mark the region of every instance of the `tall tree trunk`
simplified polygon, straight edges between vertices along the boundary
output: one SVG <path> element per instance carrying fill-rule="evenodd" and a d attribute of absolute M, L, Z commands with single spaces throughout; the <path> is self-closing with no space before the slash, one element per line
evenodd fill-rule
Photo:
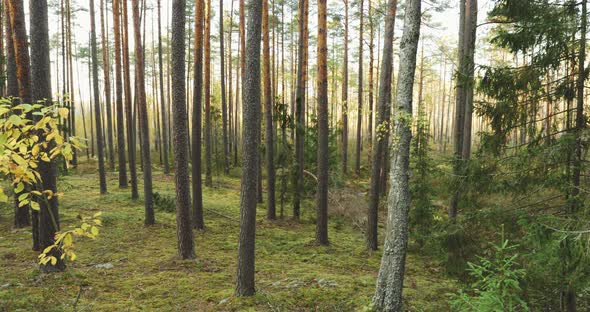
<path fill-rule="evenodd" d="M 473 102 L 474 98 L 474 66 L 475 48 L 478 6 L 477 0 L 466 0 L 466 11 L 465 30 L 466 34 L 465 51 L 466 73 L 465 108 L 465 112 L 463 130 L 463 135 L 462 158 L 468 160 L 471 154 Z"/>
<path fill-rule="evenodd" d="M 13 33 L 10 20 L 10 11 L 9 0 L 2 0 L 3 4 L 3 9 L 4 19 L 3 23 L 5 27 L 4 33 L 0 35 L 5 35 L 6 39 L 6 78 L 7 82 L 6 87 L 6 96 L 18 97 L 19 95 L 18 91 L 17 68 L 15 57 L 14 44 L 12 38 Z"/>
<path fill-rule="evenodd" d="M 198 229 L 204 229 L 202 194 L 202 175 L 201 148 L 202 126 L 202 118 L 203 64 L 203 30 L 204 0 L 197 0 L 195 6 L 195 35 L 194 44 L 195 48 L 194 59 L 194 64 L 195 76 L 194 81 L 192 126 L 192 144 L 193 148 L 192 159 L 192 180 L 193 202 L 193 226 Z"/>
<path fill-rule="evenodd" d="M 162 152 L 162 161 L 164 165 L 164 174 L 170 174 L 170 169 L 168 157 L 168 149 L 169 141 L 168 125 L 167 108 L 164 90 L 163 73 L 163 52 L 162 45 L 161 22 L 161 9 L 160 0 L 157 1 L 158 19 L 157 24 L 158 30 L 158 61 L 159 71 L 160 101 L 161 134 L 162 138 L 162 144 L 161 148 Z M 187 6 L 182 0 L 184 6 Z"/>
<path fill-rule="evenodd" d="M 469 134 L 469 146 L 465 148 L 466 138 L 466 121 L 469 121 L 469 133 L 471 130 L 471 116 L 466 119 L 466 113 L 471 114 L 470 102 L 473 98 L 473 82 L 473 58 L 474 48 L 476 15 L 477 11 L 476 4 L 476 0 L 461 0 L 460 5 L 460 21 L 459 44 L 458 54 L 459 62 L 459 71 L 457 76 L 456 91 L 455 119 L 454 124 L 454 157 L 453 172 L 456 177 L 461 176 L 464 161 L 464 157 L 470 149 L 470 133 Z M 451 199 L 449 209 L 449 216 L 452 220 L 456 219 L 459 202 L 460 201 L 462 184 L 459 178 L 454 183 L 454 190 Z"/>
<path fill-rule="evenodd" d="M 327 39 L 327 0 L 318 0 L 318 35 L 317 52 L 318 56 L 317 67 L 317 81 L 318 97 L 317 107 L 318 129 L 317 174 L 318 176 L 316 220 L 316 242 L 320 245 L 328 245 L 328 193 L 329 157 L 328 138 L 329 134 L 328 117 L 328 84 L 327 61 L 328 56 Z"/>
<path fill-rule="evenodd" d="M 104 0 L 100 0 L 100 5 L 101 31 L 101 35 L 103 66 L 104 83 L 106 114 L 107 142 L 108 146 L 108 160 L 110 169 L 114 170 L 115 166 L 114 157 L 114 148 L 113 131 L 111 107 L 111 97 L 110 76 L 109 53 L 109 46 L 104 24 L 106 23 L 104 15 L 105 9 Z"/>
<path fill-rule="evenodd" d="M 48 9 L 46 0 L 30 1 L 31 49 L 31 71 L 32 101 L 37 102 L 42 101 L 48 106 L 52 105 L 51 100 L 50 53 L 48 25 Z M 59 230 L 59 218 L 57 197 L 53 196 L 52 198 L 40 201 L 39 218 L 39 235 L 40 249 L 43 250 L 49 246 L 53 245 L 55 233 Z M 57 169 L 55 161 L 44 162 L 43 160 L 39 165 L 39 172 L 41 179 L 40 191 L 50 190 L 57 194 Z M 49 255 L 56 257 L 57 263 L 54 265 L 49 264 L 41 265 L 41 270 L 45 272 L 51 272 L 62 271 L 66 268 L 61 255 L 61 250 L 57 249 L 53 249 Z M 49 152 L 53 146 L 49 145 L 44 152 Z"/>
<path fill-rule="evenodd" d="M 356 174 L 360 176 L 360 157 L 362 146 L 362 121 L 363 113 L 362 115 L 363 103 L 363 44 L 364 46 L 363 37 L 363 27 L 364 17 L 363 6 L 364 0 L 359 0 L 359 13 L 360 17 L 359 42 L 358 83 L 358 99 L 357 122 L 357 136 L 356 149 L 355 170 Z"/>
<path fill-rule="evenodd" d="M 265 129 L 265 144 L 267 171 L 267 194 L 268 198 L 267 207 L 267 217 L 270 221 L 276 219 L 275 192 L 275 178 L 274 155 L 274 136 L 273 132 L 274 128 L 273 121 L 273 108 L 271 91 L 270 52 L 269 23 L 268 0 L 262 0 L 262 26 L 263 48 L 263 81 Z"/>
<path fill-rule="evenodd" d="M 132 0 L 134 32 L 135 56 L 136 86 L 137 92 L 136 96 L 138 108 L 138 113 L 139 125 L 141 133 L 141 148 L 143 168 L 144 191 L 145 221 L 145 225 L 153 225 L 155 221 L 153 202 L 152 177 L 151 168 L 151 154 L 149 135 L 149 125 L 145 89 L 145 80 L 144 75 L 145 67 L 141 33 L 139 4 L 139 0 Z"/>
<path fill-rule="evenodd" d="M 395 20 L 397 9 L 397 0 L 389 0 L 388 5 L 385 26 L 383 52 L 383 57 L 381 65 L 378 100 L 378 109 L 376 117 L 376 125 L 375 143 L 373 144 L 371 174 L 369 200 L 367 231 L 367 247 L 371 250 L 377 250 L 378 246 L 378 213 L 380 193 L 382 192 L 381 181 L 382 161 L 388 161 L 386 145 L 389 131 L 391 126 L 389 120 L 389 112 L 391 105 L 391 83 L 393 75 L 393 43 Z"/>
<path fill-rule="evenodd" d="M 123 13 L 122 27 L 123 33 L 123 40 L 122 44 L 123 48 L 123 63 L 124 83 L 125 105 L 125 109 L 127 132 L 127 136 L 129 159 L 130 178 L 131 186 L 131 199 L 139 199 L 137 173 L 136 158 L 135 129 L 134 124 L 133 103 L 131 89 L 130 61 L 129 52 L 129 42 L 128 19 L 127 1 L 123 1 L 122 11 Z"/>
<path fill-rule="evenodd" d="M 225 74 L 225 58 L 224 39 L 223 10 L 223 0 L 220 0 L 219 5 L 220 5 L 219 10 L 219 29 L 220 51 L 220 65 L 221 87 L 221 98 L 222 120 L 223 159 L 224 173 L 229 175 L 228 142 L 228 131 L 227 108 L 226 97 Z"/>
<path fill-rule="evenodd" d="M 408 239 L 408 229 L 410 202 L 409 170 L 411 131 L 412 101 L 417 49 L 420 34 L 421 12 L 421 0 L 409 0 L 406 4 L 403 34 L 400 45 L 400 65 L 396 101 L 398 109 L 395 120 L 395 137 L 393 148 L 390 177 L 391 185 L 389 190 L 387 227 L 383 253 L 373 303 L 376 310 L 385 311 L 403 311 L 402 294 L 405 269 L 405 262 Z M 389 0 L 389 11 L 393 11 L 393 0 Z M 393 23 L 389 19 L 388 24 Z M 384 58 L 389 57 L 384 54 Z"/>
<path fill-rule="evenodd" d="M 90 0 L 91 34 L 91 46 L 92 68 L 92 75 L 93 85 L 95 122 L 97 149 L 99 172 L 99 176 L 100 194 L 107 194 L 106 173 L 105 169 L 104 150 L 105 145 L 103 138 L 99 90 L 98 81 L 98 60 L 97 53 L 96 34 L 95 17 L 94 0 Z"/>
<path fill-rule="evenodd" d="M 212 188 L 212 172 L 211 168 L 212 146 L 211 129 L 212 131 L 211 116 L 211 68 L 210 42 L 211 22 L 210 20 L 211 16 L 211 0 L 205 0 L 204 29 L 204 84 L 205 118 L 205 162 L 206 166 L 205 171 L 206 176 L 205 179 L 205 185 Z"/>
<path fill-rule="evenodd" d="M 372 4 L 372 0 L 368 0 L 368 12 L 370 33 L 369 46 L 369 65 L 368 100 L 369 104 L 368 111 L 368 153 L 369 169 L 371 165 L 372 142 L 373 140 L 373 121 L 374 99 L 374 20 Z"/>
<path fill-rule="evenodd" d="M 193 237 L 190 214 L 190 190 L 188 164 L 189 159 L 188 150 L 188 132 L 187 128 L 188 120 L 186 105 L 184 73 L 185 69 L 185 43 L 184 39 L 185 33 L 186 9 L 186 0 L 174 0 L 172 14 L 172 66 L 176 72 L 172 77 L 173 130 L 174 144 L 176 204 L 177 237 L 178 241 L 178 254 L 183 259 L 190 259 L 195 257 Z"/>
<path fill-rule="evenodd" d="M 308 11 L 309 5 L 308 0 L 301 0 L 299 3 L 299 19 L 298 24 L 299 38 L 297 74 L 296 101 L 296 113 L 295 120 L 296 124 L 295 161 L 295 182 L 293 217 L 298 220 L 300 216 L 300 208 L 303 189 L 304 153 L 304 142 L 306 122 L 305 107 L 305 103 L 307 72 L 308 44 Z"/>
<path fill-rule="evenodd" d="M 243 125 L 244 129 L 242 162 L 241 201 L 240 207 L 241 211 L 238 253 L 236 296 L 252 296 L 255 292 L 254 278 L 255 272 L 255 238 L 257 187 L 256 182 L 259 153 L 258 146 L 260 135 L 260 53 L 261 29 L 262 1 L 248 0 L 248 30 L 247 47 L 245 51 L 247 58 L 243 88 Z"/>
<path fill-rule="evenodd" d="M 7 20 L 8 25 L 7 30 L 7 39 L 9 50 L 9 56 L 12 56 L 9 60 L 10 79 L 9 84 L 9 92 L 20 98 L 20 103 L 31 103 L 31 87 L 30 58 L 27 46 L 27 39 L 24 10 L 22 0 L 8 0 L 6 7 L 8 13 Z M 15 202 L 15 217 L 14 222 L 15 228 L 21 228 L 30 225 L 29 216 L 29 205 L 25 205 L 20 208 L 18 198 L 21 193 L 17 193 L 14 198 Z M 38 229 L 38 211 L 32 210 L 33 238 L 33 250 L 39 250 Z"/>
<path fill-rule="evenodd" d="M 343 61 L 342 96 L 342 170 L 343 174 L 347 174 L 348 146 L 348 0 L 344 0 L 345 11 L 344 16 L 344 45 L 343 54 L 344 52 Z"/>
<path fill-rule="evenodd" d="M 128 186 L 127 177 L 125 147 L 125 129 L 124 122 L 123 99 L 122 69 L 121 66 L 121 47 L 120 4 L 120 0 L 113 0 L 113 21 L 114 33 L 115 55 L 115 86 L 116 100 L 115 98 L 116 108 L 117 142 L 119 181 L 119 188 L 125 188 Z"/>

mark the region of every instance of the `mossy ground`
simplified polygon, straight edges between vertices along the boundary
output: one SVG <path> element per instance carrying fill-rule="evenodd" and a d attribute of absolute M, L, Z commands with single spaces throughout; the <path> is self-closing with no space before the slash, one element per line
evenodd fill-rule
<path fill-rule="evenodd" d="M 175 214 L 156 210 L 157 225 L 146 227 L 143 223 L 143 202 L 130 200 L 129 189 L 118 189 L 116 173 L 108 174 L 109 194 L 101 196 L 98 192 L 97 178 L 93 164 L 84 164 L 59 180 L 59 187 L 65 194 L 60 200 L 61 228 L 77 225 L 77 215 L 90 215 L 101 210 L 104 225 L 97 240 L 83 239 L 76 243 L 77 261 L 68 263 L 67 272 L 55 274 L 40 274 L 36 263 L 37 253 L 31 250 L 31 229 L 12 229 L 12 208 L 0 207 L 0 311 L 273 311 L 356 311 L 366 309 L 370 303 L 380 262 L 380 252 L 367 252 L 363 234 L 343 217 L 331 217 L 329 224 L 330 247 L 318 247 L 314 243 L 313 201 L 307 201 L 301 221 L 295 222 L 287 218 L 273 222 L 265 220 L 264 204 L 258 207 L 256 251 L 256 276 L 257 294 L 250 298 L 233 297 L 234 290 L 239 224 L 239 174 L 228 177 L 214 177 L 214 188 L 204 188 L 204 199 L 206 230 L 195 234 L 197 260 L 183 261 L 176 256 Z M 445 275 L 442 269 L 426 257 L 411 252 L 408 256 L 405 294 L 406 306 L 411 311 L 448 311 L 447 294 L 456 290 L 456 283 Z M 174 198 L 174 178 L 156 171 L 154 175 L 154 191 Z M 96 268 L 96 264 L 113 264 L 111 269 Z"/>

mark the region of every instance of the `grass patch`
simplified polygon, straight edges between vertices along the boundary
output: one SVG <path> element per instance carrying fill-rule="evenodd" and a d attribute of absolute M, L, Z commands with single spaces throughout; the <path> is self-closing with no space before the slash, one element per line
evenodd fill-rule
<path fill-rule="evenodd" d="M 216 177 L 213 189 L 204 187 L 205 231 L 195 232 L 197 261 L 182 261 L 176 255 L 175 214 L 157 209 L 156 226 L 144 227 L 142 200 L 131 201 L 129 190 L 117 189 L 117 173 L 108 173 L 109 194 L 99 196 L 96 172 L 88 167 L 93 164 L 82 164 L 82 168 L 60 178 L 59 185 L 66 195 L 60 199 L 60 212 L 64 229 L 75 224 L 77 216 L 102 211 L 104 225 L 97 240 L 80 240 L 76 247 L 77 261 L 69 263 L 66 273 L 40 274 L 36 262 L 37 254 L 31 250 L 31 229 L 12 230 L 12 209 L 7 206 L 0 209 L 0 311 L 71 311 L 75 309 L 79 311 L 298 311 L 346 311 L 363 310 L 370 303 L 380 262 L 380 253 L 366 252 L 363 233 L 341 217 L 332 218 L 329 225 L 330 247 L 314 246 L 313 202 L 307 200 L 300 223 L 286 219 L 273 222 L 265 220 L 264 204 L 258 208 L 256 251 L 256 270 L 257 294 L 250 298 L 233 297 L 236 268 L 239 221 L 239 177 Z M 418 311 L 435 311 L 448 310 L 447 293 L 456 291 L 456 286 L 433 261 L 410 252 L 408 256 L 405 297 L 407 308 Z M 154 176 L 154 191 L 168 198 L 175 198 L 173 177 L 155 171 Z M 112 268 L 96 268 L 105 264 L 112 264 Z"/>

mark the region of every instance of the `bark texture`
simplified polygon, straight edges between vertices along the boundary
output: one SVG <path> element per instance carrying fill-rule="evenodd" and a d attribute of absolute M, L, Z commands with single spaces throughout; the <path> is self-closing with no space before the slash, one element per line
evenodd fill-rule
<path fill-rule="evenodd" d="M 371 173 L 367 230 L 367 247 L 371 250 L 377 250 L 378 246 L 378 214 L 380 194 L 381 192 L 380 186 L 383 155 L 387 153 L 386 146 L 386 142 L 391 126 L 389 122 L 389 112 L 391 105 L 391 88 L 393 73 L 393 41 L 394 35 L 395 17 L 397 9 L 397 0 L 389 0 L 385 22 L 383 56 L 380 73 L 378 101 L 378 109 L 376 117 L 376 130 L 375 141 L 373 145 Z"/>
<path fill-rule="evenodd" d="M 202 117 L 202 85 L 203 80 L 202 76 L 203 70 L 203 24 L 204 0 L 197 0 L 195 3 L 195 43 L 194 63 L 195 77 L 194 81 L 192 127 L 192 180 L 193 202 L 193 226 L 198 229 L 204 229 L 202 192 L 202 164 L 201 157 Z"/>
<path fill-rule="evenodd" d="M 183 259 L 195 258 L 194 249 L 193 236 L 190 217 L 190 189 L 188 163 L 189 159 L 188 146 L 188 119 L 186 107 L 186 90 L 184 78 L 185 64 L 185 43 L 183 39 L 185 35 L 185 24 L 186 16 L 185 12 L 186 4 L 186 0 L 174 0 L 172 11 L 172 66 L 176 72 L 172 77 L 171 85 L 173 114 L 173 127 L 174 147 L 176 203 L 176 216 L 177 228 L 178 250 L 179 256 Z"/>
<path fill-rule="evenodd" d="M 410 203 L 409 174 L 410 144 L 412 135 L 411 131 L 412 101 L 417 49 L 420 34 L 421 14 L 421 0 L 409 0 L 406 4 L 403 33 L 400 45 L 400 67 L 398 77 L 396 104 L 397 112 L 395 119 L 395 139 L 393 139 L 390 178 L 390 187 L 388 199 L 388 216 L 385 242 L 373 303 L 376 310 L 383 311 L 403 311 L 402 296 L 405 267 L 406 252 L 408 240 L 408 227 Z"/>
<path fill-rule="evenodd" d="M 263 47 L 263 81 L 265 129 L 265 143 L 267 175 L 267 218 L 271 220 L 276 219 L 275 190 L 275 178 L 274 155 L 274 136 L 273 132 L 274 128 L 273 121 L 273 104 L 271 92 L 270 65 L 270 48 L 269 31 L 268 0 L 262 0 L 262 25 Z"/>
<path fill-rule="evenodd" d="M 318 39 L 317 52 L 318 56 L 317 67 L 318 72 L 317 77 L 318 98 L 317 103 L 318 129 L 317 172 L 318 177 L 316 219 L 316 242 L 320 245 L 328 245 L 328 187 L 329 161 L 328 138 L 329 134 L 328 117 L 328 84 L 327 61 L 328 52 L 327 43 L 327 0 L 318 0 Z"/>
<path fill-rule="evenodd" d="M 255 272 L 255 236 L 256 214 L 257 188 L 256 184 L 259 154 L 258 145 L 260 134 L 260 67 L 261 33 L 262 1 L 254 0 L 248 0 L 248 17 L 246 45 L 246 62 L 242 93 L 243 97 L 243 140 L 241 198 L 240 208 L 241 210 L 237 273 L 236 296 L 252 296 L 255 292 L 254 276 Z"/>

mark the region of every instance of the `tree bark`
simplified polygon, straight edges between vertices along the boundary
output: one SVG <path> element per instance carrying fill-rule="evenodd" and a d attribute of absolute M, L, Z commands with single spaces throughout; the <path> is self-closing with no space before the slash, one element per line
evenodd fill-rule
<path fill-rule="evenodd" d="M 192 155 L 192 180 L 193 202 L 193 227 L 199 229 L 204 229 L 202 193 L 202 172 L 201 149 L 202 125 L 202 117 L 203 57 L 203 28 L 204 0 L 197 0 L 195 3 L 195 33 L 194 46 L 195 50 L 194 57 L 194 69 L 195 71 L 193 99 L 192 128 L 192 144 L 193 148 Z"/>
<path fill-rule="evenodd" d="M 51 100 L 50 53 L 48 26 L 48 9 L 46 0 L 30 1 L 30 7 L 31 63 L 31 72 L 32 100 L 36 102 L 43 102 L 47 106 L 52 105 Z M 40 251 L 54 243 L 55 232 L 59 231 L 59 217 L 57 196 L 53 196 L 52 198 L 40 201 L 39 218 L 39 233 Z M 44 161 L 39 164 L 39 173 L 41 177 L 40 190 L 50 190 L 57 194 L 57 169 L 55 161 L 45 162 Z M 43 272 L 52 272 L 63 271 L 65 268 L 65 264 L 61 258 L 61 250 L 54 249 L 49 253 L 56 258 L 57 262 L 55 265 L 47 264 L 40 267 Z M 50 151 L 52 147 L 51 143 L 46 149 L 46 153 Z"/>
<path fill-rule="evenodd" d="M 186 6 L 186 0 L 174 0 L 172 12 L 172 66 L 176 72 L 172 77 L 173 134 L 174 138 L 175 181 L 176 197 L 176 212 L 178 251 L 179 256 L 183 259 L 190 259 L 195 257 L 193 238 L 190 216 L 190 190 L 188 164 L 189 159 L 188 150 L 188 117 L 186 107 L 186 97 L 184 76 L 185 66 L 185 43 L 184 38 L 185 34 Z"/>
<path fill-rule="evenodd" d="M 229 175 L 228 142 L 228 125 L 226 96 L 225 75 L 225 60 L 224 37 L 223 12 L 223 0 L 219 0 L 220 5 L 219 10 L 219 30 L 220 52 L 220 65 L 221 87 L 221 98 L 222 120 L 223 159 L 224 173 Z"/>
<path fill-rule="evenodd" d="M 107 194 L 106 174 L 105 170 L 104 149 L 105 144 L 103 138 L 100 101 L 98 81 L 98 62 L 97 51 L 96 34 L 95 17 L 94 0 L 90 0 L 91 35 L 91 47 L 92 69 L 92 76 L 93 84 L 95 121 L 97 149 L 99 172 L 99 176 L 100 194 Z"/>
<path fill-rule="evenodd" d="M 243 146 L 242 163 L 243 169 L 241 185 L 241 210 L 237 273 L 236 296 L 252 296 L 255 292 L 254 282 L 255 268 L 255 237 L 257 188 L 256 184 L 258 161 L 259 156 L 258 143 L 260 135 L 260 52 L 262 1 L 248 0 L 248 29 L 247 46 L 245 51 L 246 61 L 245 73 L 242 93 L 243 97 Z"/>
<path fill-rule="evenodd" d="M 362 111 L 363 107 L 363 47 L 364 44 L 363 39 L 363 25 L 364 15 L 363 8 L 364 0 L 359 0 L 360 29 L 359 30 L 359 47 L 358 70 L 358 98 L 357 121 L 357 136 L 356 149 L 355 170 L 356 174 L 360 175 L 360 157 L 362 146 L 362 121 L 363 115 Z"/>
<path fill-rule="evenodd" d="M 136 86 L 136 97 L 138 108 L 138 113 L 139 125 L 141 133 L 141 148 L 143 168 L 144 192 L 145 220 L 145 225 L 151 225 L 155 224 L 155 217 L 153 203 L 153 198 L 151 164 L 149 132 L 149 125 L 146 100 L 144 70 L 145 72 L 144 54 L 142 45 L 141 28 L 140 23 L 139 0 L 132 0 L 134 32 L 135 56 Z"/>
<path fill-rule="evenodd" d="M 211 73 L 210 39 L 211 25 L 210 16 L 211 18 L 211 0 L 205 0 L 204 29 L 204 91 L 205 113 L 205 185 L 209 187 L 213 186 L 212 179 L 211 161 L 212 153 L 212 143 L 211 132 L 212 128 L 211 119 Z"/>
<path fill-rule="evenodd" d="M 308 0 L 301 0 L 299 3 L 299 19 L 298 23 L 299 35 L 298 60 L 297 69 L 296 98 L 296 113 L 295 120 L 296 124 L 295 152 L 295 182 L 293 216 L 294 219 L 299 219 L 300 215 L 300 211 L 301 199 L 303 191 L 304 152 L 304 143 L 306 123 L 305 107 L 305 103 L 307 72 L 308 44 L 308 9 L 309 5 Z"/>
<path fill-rule="evenodd" d="M 270 49 L 268 0 L 262 0 L 262 26 L 263 48 L 263 81 L 265 129 L 265 144 L 267 172 L 267 219 L 272 220 L 276 219 L 275 192 L 275 178 L 274 155 L 274 136 L 273 132 L 274 128 L 273 121 L 273 108 L 271 91 L 270 64 Z"/>
<path fill-rule="evenodd" d="M 161 147 L 162 153 L 162 161 L 164 165 L 164 174 L 170 174 L 170 169 L 168 157 L 169 134 L 168 131 L 168 117 L 166 101 L 164 94 L 163 69 L 163 52 L 162 45 L 161 22 L 161 1 L 159 0 L 157 1 L 158 19 L 157 24 L 158 30 L 158 61 L 159 71 L 158 75 L 160 88 L 160 107 L 161 129 L 162 143 Z M 186 6 L 186 2 L 182 4 Z"/>
<path fill-rule="evenodd" d="M 117 143 L 119 179 L 119 188 L 125 188 L 128 186 L 127 177 L 125 147 L 125 129 L 124 122 L 123 99 L 122 69 L 121 66 L 121 49 L 120 0 L 113 0 L 113 25 L 114 29 L 115 59 L 115 90 L 116 96 L 115 101 L 116 105 Z"/>
<path fill-rule="evenodd" d="M 342 94 L 342 170 L 343 174 L 347 174 L 348 146 L 348 0 L 344 0 L 344 11 L 345 9 L 344 18 L 344 45 L 343 54 L 344 52 L 343 61 Z"/>
<path fill-rule="evenodd" d="M 104 0 L 100 0 L 101 35 L 103 65 L 104 85 L 106 113 L 107 142 L 108 146 L 108 161 L 110 170 L 114 170 L 115 166 L 114 157 L 114 148 L 113 131 L 111 107 L 111 96 L 110 75 L 109 54 L 108 56 L 109 49 L 109 45 L 105 29 L 105 20 L 104 15 L 105 9 Z"/>
<path fill-rule="evenodd" d="M 317 99 L 318 137 L 317 164 L 318 176 L 316 220 L 316 242 L 320 245 L 328 245 L 328 197 L 329 157 L 328 138 L 329 134 L 328 117 L 328 84 L 327 61 L 328 50 L 327 45 L 327 0 L 318 0 L 318 35 L 317 52 L 318 56 L 317 67 L 317 86 L 318 92 Z"/>
<path fill-rule="evenodd" d="M 371 250 L 377 250 L 378 246 L 378 217 L 379 201 L 381 190 L 381 181 L 382 161 L 387 159 L 386 141 L 391 127 L 389 120 L 389 110 L 391 106 L 391 84 L 393 73 L 393 44 L 396 10 L 397 12 L 397 0 L 389 0 L 385 20 L 384 42 L 383 49 L 383 57 L 381 65 L 378 100 L 378 109 L 376 117 L 376 127 L 375 142 L 373 145 L 371 173 L 367 230 L 367 247 Z"/>
<path fill-rule="evenodd" d="M 405 262 L 408 239 L 408 227 L 410 203 L 409 168 L 411 134 L 412 101 L 417 49 L 420 34 L 421 14 L 421 0 L 409 0 L 406 4 L 403 35 L 400 44 L 400 70 L 399 68 L 396 102 L 398 108 L 395 120 L 395 133 L 396 137 L 394 141 L 390 177 L 391 184 L 389 192 L 387 228 L 383 254 L 373 303 L 376 310 L 383 311 L 403 311 L 402 295 L 405 270 Z M 389 7 L 392 11 L 392 0 Z"/>
<path fill-rule="evenodd" d="M 134 124 L 133 120 L 134 118 L 132 111 L 133 111 L 133 103 L 131 89 L 130 62 L 129 53 L 129 41 L 128 20 L 127 1 L 123 1 L 122 11 L 123 15 L 122 27 L 123 33 L 123 40 L 122 44 L 123 48 L 123 63 L 124 83 L 125 105 L 125 109 L 127 132 L 127 136 L 129 159 L 129 164 L 131 188 L 131 198 L 135 200 L 139 198 L 136 159 L 136 150 Z"/>

